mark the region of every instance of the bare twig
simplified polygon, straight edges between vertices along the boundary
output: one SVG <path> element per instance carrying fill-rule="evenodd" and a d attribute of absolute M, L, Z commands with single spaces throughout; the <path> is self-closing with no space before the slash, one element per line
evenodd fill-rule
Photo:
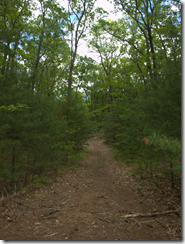
<path fill-rule="evenodd" d="M 50 207 L 46 207 L 44 208 L 48 208 L 48 210 L 56 209 L 56 207 L 52 208 Z M 59 208 L 58 206 L 57 210 Z"/>
<path fill-rule="evenodd" d="M 5 187 L 4 188 L 5 191 L 7 196 L 8 196 L 8 193 Z"/>
<path fill-rule="evenodd" d="M 113 230 L 115 231 L 124 223 L 121 223 L 118 227 Z"/>
<path fill-rule="evenodd" d="M 99 219 L 106 222 L 111 223 L 110 221 L 100 218 Z"/>
<path fill-rule="evenodd" d="M 171 230 L 169 226 L 168 227 L 168 228 L 171 233 Z"/>
<path fill-rule="evenodd" d="M 17 195 L 16 187 L 16 183 L 14 186 L 14 195 Z"/>
<path fill-rule="evenodd" d="M 44 237 L 48 237 L 53 236 L 59 233 L 52 233 L 54 234 L 47 235 Z"/>
<path fill-rule="evenodd" d="M 66 201 L 61 204 L 61 205 L 65 205 L 69 200 Z"/>
<path fill-rule="evenodd" d="M 45 217 L 42 219 L 56 219 L 57 217 L 58 216 L 54 216 L 52 217 L 47 217 L 49 218 Z"/>
<path fill-rule="evenodd" d="M 15 194 L 10 195 L 10 197 L 8 194 L 5 198 L 3 192 L 2 194 L 2 198 L 1 196 L 0 202 L 6 200 L 7 200 L 8 196 L 9 196 L 9 201 L 10 200 L 18 195 L 22 194 L 20 193 L 22 192 L 18 192 L 15 196 Z"/>
<path fill-rule="evenodd" d="M 3 193 L 2 192 L 2 196 L 0 200 L 1 201 L 3 201 L 4 197 Z"/>
<path fill-rule="evenodd" d="M 24 203 L 16 201 L 13 201 L 19 205 L 26 205 Z"/>
<path fill-rule="evenodd" d="M 161 222 L 157 220 L 156 220 L 160 225 L 161 223 L 161 227 L 162 225 L 166 230 L 167 227 Z"/>
<path fill-rule="evenodd" d="M 45 217 L 60 211 L 60 209 L 54 209 L 54 210 L 49 212 L 49 213 L 46 214 L 41 216 L 41 218 Z"/>
<path fill-rule="evenodd" d="M 152 217 L 157 215 L 161 215 L 173 213 L 179 212 L 181 210 L 169 210 L 171 211 L 167 211 L 158 213 L 154 213 L 140 214 L 142 213 L 134 214 L 130 214 L 123 216 L 121 216 L 119 217 L 128 218 L 143 217 Z"/>
<path fill-rule="evenodd" d="M 104 196 L 98 196 L 97 198 L 109 199 L 108 198 L 112 195 L 110 195 L 106 197 Z"/>
<path fill-rule="evenodd" d="M 142 228 L 138 221 L 136 220 L 135 221 L 138 225 L 140 230 Z"/>
<path fill-rule="evenodd" d="M 112 196 L 110 195 L 106 197 L 103 198 L 105 199 L 107 199 Z"/>
<path fill-rule="evenodd" d="M 125 232 L 128 236 L 130 239 L 130 237 L 126 230 L 125 231 Z"/>
<path fill-rule="evenodd" d="M 140 223 L 144 223 L 153 222 L 157 220 L 148 220 L 146 221 L 140 221 Z"/>

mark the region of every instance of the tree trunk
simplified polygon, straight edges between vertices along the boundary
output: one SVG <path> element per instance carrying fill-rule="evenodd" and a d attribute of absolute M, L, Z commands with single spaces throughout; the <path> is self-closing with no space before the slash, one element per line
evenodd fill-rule
<path fill-rule="evenodd" d="M 36 80 L 37 72 L 38 67 L 40 58 L 40 54 L 43 40 L 43 36 L 44 32 L 42 31 L 40 38 L 39 45 L 38 49 L 37 56 L 34 69 L 33 73 L 32 82 L 32 91 L 34 91 L 35 84 Z"/>
<path fill-rule="evenodd" d="M 12 159 L 12 173 L 14 173 L 15 169 L 15 145 L 13 146 Z"/>
<path fill-rule="evenodd" d="M 155 53 L 153 45 L 153 40 L 151 32 L 151 28 L 148 28 L 148 34 L 149 38 L 150 46 L 152 57 L 153 66 L 154 74 L 154 78 L 156 75 L 156 64 L 155 57 Z"/>
<path fill-rule="evenodd" d="M 37 56 L 34 69 L 33 71 L 32 82 L 32 92 L 34 92 L 35 85 L 37 73 L 38 66 L 39 66 L 40 55 L 43 39 L 44 34 L 45 20 L 45 11 L 43 11 L 42 21 L 43 23 L 42 29 L 43 29 L 40 36 L 39 44 L 37 54 Z"/>

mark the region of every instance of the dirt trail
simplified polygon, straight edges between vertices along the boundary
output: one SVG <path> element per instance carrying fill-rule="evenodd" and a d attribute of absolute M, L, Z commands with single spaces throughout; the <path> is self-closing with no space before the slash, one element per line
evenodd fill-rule
<path fill-rule="evenodd" d="M 67 173 L 60 177 L 56 177 L 56 181 L 50 186 L 43 187 L 34 193 L 15 197 L 10 201 L 0 205 L 1 210 L 0 221 L 0 239 L 3 240 L 168 240 L 173 239 L 172 230 L 169 230 L 169 224 L 174 223 L 179 226 L 180 219 L 175 213 L 167 215 L 153 217 L 135 218 L 128 219 L 124 221 L 122 216 L 129 213 L 148 213 L 157 209 L 158 204 L 137 191 L 137 184 L 128 173 L 127 167 L 123 165 L 119 166 L 112 155 L 111 150 L 108 146 L 104 144 L 102 139 L 90 139 L 89 154 L 85 157 L 83 166 L 78 169 L 75 173 Z M 160 208 L 161 212 L 170 208 L 164 206 L 164 209 Z"/>

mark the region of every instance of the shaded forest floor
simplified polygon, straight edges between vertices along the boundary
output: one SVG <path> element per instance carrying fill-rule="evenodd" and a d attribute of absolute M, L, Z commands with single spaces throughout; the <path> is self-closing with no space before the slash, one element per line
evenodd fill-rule
<path fill-rule="evenodd" d="M 8 200 L 3 200 L 0 204 L 0 239 L 3 240 L 181 240 L 181 215 L 177 213 L 173 213 L 148 217 L 123 218 L 125 214 L 143 213 L 141 214 L 160 212 L 178 209 L 180 208 L 181 200 L 171 188 L 167 186 L 163 193 L 158 189 L 148 183 L 143 186 L 136 181 L 136 176 L 131 175 L 128 169 L 132 166 L 116 163 L 111 150 L 104 142 L 104 140 L 99 137 L 95 139 L 91 138 L 89 141 L 88 153 L 83 160 L 83 165 L 74 172 L 67 172 L 60 176 L 56 176 L 55 182 L 48 186 L 44 185 L 39 189 L 32 193 L 22 193 Z"/>

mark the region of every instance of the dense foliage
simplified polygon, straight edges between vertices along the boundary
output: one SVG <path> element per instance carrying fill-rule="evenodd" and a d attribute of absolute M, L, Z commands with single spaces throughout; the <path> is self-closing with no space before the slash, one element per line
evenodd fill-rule
<path fill-rule="evenodd" d="M 46 168 L 67 164 L 78 155 L 89 134 L 93 129 L 102 127 L 107 141 L 112 144 L 115 150 L 115 154 L 125 162 L 135 164 L 138 173 L 143 177 L 150 177 L 156 181 L 157 177 L 171 178 L 172 186 L 179 184 L 181 173 L 181 46 L 181 5 L 179 1 L 142 0 L 137 1 L 127 0 L 113 0 L 115 14 L 120 11 L 123 17 L 114 22 L 107 18 L 108 13 L 100 8 L 95 8 L 96 0 L 68 0 L 68 9 L 63 8 L 54 0 L 50 1 L 46 0 L 31 1 L 27 0 L 2 0 L 0 6 L 0 148 L 1 152 L 0 165 L 0 186 L 22 182 L 26 184 L 29 177 L 43 173 Z M 78 55 L 78 47 L 81 39 L 86 40 L 90 51 L 99 53 L 99 62 L 87 56 L 83 57 Z M 33 16 L 34 10 L 38 10 L 38 16 Z"/>
<path fill-rule="evenodd" d="M 60 6 L 54 1 L 47 1 L 41 0 L 36 3 L 29 1 L 11 0 L 13 1 L 2 1 L 0 5 L 0 67 L 1 71 L 0 78 L 0 148 L 1 152 L 0 163 L 0 184 L 1 190 L 4 186 L 11 185 L 26 185 L 29 180 L 37 175 L 41 175 L 46 169 L 71 163 L 74 159 L 79 157 L 79 153 L 87 138 L 91 125 L 90 115 L 82 93 L 68 82 L 71 78 L 71 70 L 69 71 L 70 64 L 76 60 L 70 54 L 70 43 L 69 38 L 71 13 Z M 79 11 L 79 3 L 73 2 L 70 3 L 73 10 Z M 34 10 L 38 10 L 39 14 L 35 18 L 32 14 Z M 84 9 L 83 15 L 87 16 L 87 9 Z M 81 18 L 81 24 L 85 24 L 85 20 Z"/>
<path fill-rule="evenodd" d="M 92 30 L 93 39 L 90 43 L 92 49 L 96 49 L 100 56 L 102 68 L 104 71 L 105 81 L 108 81 L 107 88 L 109 100 L 107 102 L 111 108 L 105 115 L 104 120 L 104 131 L 108 141 L 113 143 L 116 154 L 126 162 L 136 164 L 141 177 L 150 177 L 155 180 L 158 177 L 167 179 L 170 177 L 173 188 L 175 183 L 179 184 L 181 175 L 181 65 L 181 40 L 180 3 L 176 2 L 164 4 L 162 1 L 153 1 L 149 0 L 139 1 L 134 1 L 114 0 L 115 12 L 119 11 L 123 11 L 123 18 L 116 21 L 111 21 L 104 18 L 99 20 Z"/>

